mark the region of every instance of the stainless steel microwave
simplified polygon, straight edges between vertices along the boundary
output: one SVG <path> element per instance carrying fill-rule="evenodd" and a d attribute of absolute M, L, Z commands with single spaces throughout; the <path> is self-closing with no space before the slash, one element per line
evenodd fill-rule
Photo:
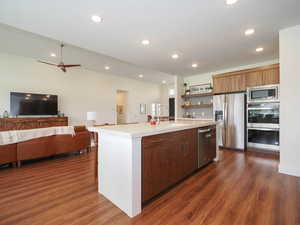
<path fill-rule="evenodd" d="M 252 103 L 259 102 L 279 102 L 279 85 L 265 85 L 267 86 L 263 86 L 251 87 L 247 89 L 247 96 L 248 102 Z"/>

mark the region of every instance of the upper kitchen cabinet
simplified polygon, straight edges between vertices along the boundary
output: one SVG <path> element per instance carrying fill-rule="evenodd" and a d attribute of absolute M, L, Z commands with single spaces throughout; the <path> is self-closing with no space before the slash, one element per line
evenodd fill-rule
<path fill-rule="evenodd" d="M 279 65 L 278 68 L 274 68 L 265 70 L 262 72 L 262 85 L 275 84 L 279 84 L 280 82 L 280 78 Z"/>
<path fill-rule="evenodd" d="M 279 75 L 279 64 L 275 64 L 273 65 L 256 68 L 246 74 L 246 85 L 247 87 L 258 86 L 275 84 L 279 84 L 280 80 Z"/>
<path fill-rule="evenodd" d="M 263 82 L 262 73 L 262 71 L 256 71 L 248 73 L 247 72 L 246 79 L 246 86 L 249 87 L 257 86 L 261 86 Z"/>
<path fill-rule="evenodd" d="M 227 73 L 223 74 L 215 75 L 213 77 L 213 82 L 214 94 L 227 93 L 246 91 L 247 87 L 259 86 L 266 85 L 275 84 L 279 84 L 280 80 L 279 75 L 279 64 L 273 64 L 275 65 L 264 66 L 251 69 L 244 70 Z"/>
<path fill-rule="evenodd" d="M 214 94 L 227 93 L 234 92 L 238 92 L 243 91 L 246 89 L 246 85 L 245 74 L 239 74 L 233 75 L 226 74 L 222 75 L 217 75 L 213 77 L 213 84 Z"/>

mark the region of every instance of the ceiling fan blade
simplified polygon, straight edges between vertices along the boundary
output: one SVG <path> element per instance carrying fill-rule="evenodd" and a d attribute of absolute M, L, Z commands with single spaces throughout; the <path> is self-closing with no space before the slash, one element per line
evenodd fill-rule
<path fill-rule="evenodd" d="M 59 66 L 56 64 L 50 63 L 38 60 L 38 62 L 42 63 L 53 66 Z"/>
<path fill-rule="evenodd" d="M 60 47 L 61 53 L 61 59 L 59 64 L 55 64 L 42 61 L 38 60 L 38 62 L 53 66 L 55 66 L 59 68 L 64 72 L 66 73 L 67 72 L 66 68 L 75 67 L 79 67 L 82 65 L 78 64 L 69 64 L 65 65 L 63 62 L 63 49 L 64 45 L 62 42 Z"/>
<path fill-rule="evenodd" d="M 82 65 L 78 64 L 68 64 L 66 65 L 63 66 L 67 68 L 70 67 L 80 67 Z"/>

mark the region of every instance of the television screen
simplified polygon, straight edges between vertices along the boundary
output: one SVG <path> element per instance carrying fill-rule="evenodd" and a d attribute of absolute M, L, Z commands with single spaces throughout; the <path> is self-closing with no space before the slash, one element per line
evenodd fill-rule
<path fill-rule="evenodd" d="M 27 115 L 57 115 L 58 111 L 58 106 L 57 99 L 58 99 L 56 95 L 41 94 L 23 93 L 11 92 L 10 97 L 10 111 L 12 116 Z"/>

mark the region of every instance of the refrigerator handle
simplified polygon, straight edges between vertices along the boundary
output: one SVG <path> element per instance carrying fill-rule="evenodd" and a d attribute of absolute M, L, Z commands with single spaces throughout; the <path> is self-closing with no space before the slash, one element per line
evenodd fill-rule
<path fill-rule="evenodd" d="M 226 146 L 226 138 L 227 122 L 227 98 L 225 97 L 227 97 L 225 94 L 224 99 L 224 106 L 223 110 L 224 114 L 224 131 L 222 135 L 223 146 Z"/>

